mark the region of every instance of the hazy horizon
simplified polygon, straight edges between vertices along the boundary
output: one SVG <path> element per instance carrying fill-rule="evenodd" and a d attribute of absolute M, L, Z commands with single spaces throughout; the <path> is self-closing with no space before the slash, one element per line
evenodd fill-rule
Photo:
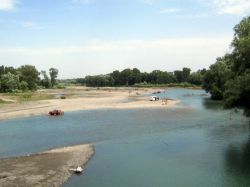
<path fill-rule="evenodd" d="M 47 70 L 51 67 L 59 68 L 59 78 L 72 78 L 83 77 L 87 75 L 105 74 L 113 71 L 128 68 L 136 68 L 148 72 L 157 69 L 165 71 L 171 71 L 188 67 L 194 71 L 208 67 L 215 62 L 216 58 L 223 55 L 230 50 L 230 44 L 233 38 L 233 27 L 244 17 L 250 14 L 250 2 L 246 0 L 212 0 L 208 2 L 203 0 L 188 0 L 184 2 L 180 0 L 132 0 L 57 0 L 53 1 L 45 0 L 40 2 L 29 0 L 0 0 L 0 57 L 2 65 L 17 67 L 26 64 L 35 65 L 38 70 Z"/>

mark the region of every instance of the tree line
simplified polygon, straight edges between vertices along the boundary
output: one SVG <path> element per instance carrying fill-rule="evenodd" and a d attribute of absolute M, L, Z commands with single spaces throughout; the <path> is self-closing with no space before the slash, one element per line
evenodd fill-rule
<path fill-rule="evenodd" d="M 211 65 L 207 72 L 205 74 L 203 80 L 203 88 L 207 91 L 211 93 L 212 99 L 218 100 L 222 100 L 225 107 L 229 108 L 236 107 L 243 107 L 247 115 L 250 115 L 250 52 L 250 16 L 249 16 L 242 19 L 239 24 L 234 27 L 234 37 L 231 44 L 232 51 L 217 59 L 215 64 Z"/>
<path fill-rule="evenodd" d="M 143 72 L 136 68 L 130 69 L 128 68 L 121 71 L 117 70 L 105 75 L 89 76 L 82 78 L 76 79 L 75 83 L 79 83 L 94 87 L 115 86 L 131 86 L 136 84 L 140 84 L 144 85 L 149 84 L 155 84 L 188 83 L 195 85 L 201 85 L 208 92 L 210 92 L 212 99 L 223 101 L 225 107 L 231 108 L 234 107 L 243 107 L 248 115 L 250 115 L 250 35 L 250 16 L 249 16 L 242 19 L 234 28 L 234 37 L 231 44 L 231 52 L 224 55 L 224 56 L 217 58 L 216 62 L 210 66 L 208 70 L 204 69 L 192 73 L 190 68 L 185 67 L 181 70 L 177 70 L 173 72 L 155 70 L 149 73 Z M 44 71 L 39 72 L 34 66 L 29 65 L 25 65 L 18 68 L 0 66 L 0 92 L 11 92 L 16 90 L 20 90 L 24 91 L 29 90 L 35 90 L 39 87 L 46 88 L 53 88 L 57 83 L 58 70 L 54 68 L 50 68 L 49 75 Z"/>
<path fill-rule="evenodd" d="M 141 72 L 140 70 L 136 68 L 130 69 L 128 68 L 121 71 L 116 70 L 111 73 L 105 75 L 87 76 L 83 79 L 77 79 L 78 83 L 86 84 L 86 86 L 96 87 L 115 86 L 131 86 L 137 84 L 160 84 L 183 83 L 189 83 L 195 85 L 201 85 L 202 83 L 203 77 L 206 71 L 205 69 L 194 72 L 191 73 L 191 69 L 185 67 L 181 70 L 177 70 L 173 72 L 162 71 L 160 70 L 155 70 L 149 73 L 145 72 Z"/>
<path fill-rule="evenodd" d="M 98 87 L 105 86 L 129 86 L 137 84 L 160 84 L 183 83 L 188 83 L 196 85 L 201 85 L 205 90 L 211 94 L 211 98 L 215 100 L 222 100 L 225 107 L 229 108 L 238 107 L 243 107 L 247 115 L 250 115 L 250 16 L 249 16 L 242 19 L 234 28 L 234 37 L 231 44 L 232 52 L 228 53 L 221 57 L 217 58 L 216 62 L 210 66 L 208 70 L 204 69 L 191 73 L 190 69 L 185 67 L 181 70 L 177 70 L 173 72 L 162 71 L 160 70 L 155 70 L 149 73 L 143 72 L 136 68 L 132 69 L 125 69 L 121 72 L 117 70 L 105 75 L 87 76 L 81 79 L 77 79 L 78 83 L 86 84 L 88 86 Z"/>
<path fill-rule="evenodd" d="M 27 91 L 33 91 L 38 89 L 39 88 L 52 88 L 56 85 L 57 81 L 56 79 L 58 75 L 58 70 L 55 68 L 50 68 L 49 71 L 49 77 L 46 72 L 47 71 L 43 71 L 39 72 L 36 68 L 35 66 L 29 65 L 24 65 L 17 68 L 4 66 L 2 66 L 4 65 L 0 66 L 0 92 L 6 92 Z"/>

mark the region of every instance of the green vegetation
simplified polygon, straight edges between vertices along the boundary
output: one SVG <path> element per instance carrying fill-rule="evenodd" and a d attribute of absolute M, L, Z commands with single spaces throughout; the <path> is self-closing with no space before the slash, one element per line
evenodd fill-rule
<path fill-rule="evenodd" d="M 50 77 L 51 77 L 50 81 L 52 89 L 56 84 L 56 79 L 58 75 L 58 70 L 54 68 L 50 68 L 49 71 Z"/>
<path fill-rule="evenodd" d="M 37 84 L 39 81 L 39 73 L 35 67 L 36 66 L 26 65 L 20 67 L 16 70 L 17 76 L 19 76 L 21 82 L 22 80 L 24 85 L 25 84 L 27 85 L 27 89 L 30 90 L 36 90 L 37 88 Z"/>
<path fill-rule="evenodd" d="M 47 75 L 46 71 L 41 71 L 41 73 L 43 77 L 43 79 L 41 81 L 41 85 L 42 85 L 46 88 L 51 88 L 52 87 L 51 82 L 48 75 Z"/>
<path fill-rule="evenodd" d="M 0 66 L 0 92 L 8 92 L 16 94 L 21 100 L 36 100 L 37 95 L 30 92 L 39 88 L 64 88 L 68 85 L 74 85 L 79 84 L 94 87 L 117 86 L 154 87 L 185 87 L 199 88 L 201 85 L 206 91 L 211 93 L 212 100 L 223 100 L 224 106 L 228 108 L 237 107 L 243 107 L 248 115 L 250 115 L 250 48 L 250 16 L 245 18 L 234 28 L 235 34 L 231 45 L 232 51 L 222 57 L 217 58 L 216 63 L 210 66 L 208 70 L 203 69 L 196 72 L 191 72 L 191 69 L 185 67 L 181 70 L 177 70 L 173 72 L 155 70 L 149 73 L 143 72 L 136 68 L 132 69 L 127 68 L 120 72 L 117 70 L 105 75 L 87 76 L 84 78 L 63 80 L 57 81 L 58 70 L 54 68 L 49 69 L 49 77 L 45 71 L 38 72 L 35 66 L 25 65 L 18 68 Z M 45 96 L 39 95 L 39 97 L 44 97 L 47 98 L 52 96 Z"/>
<path fill-rule="evenodd" d="M 15 90 L 17 90 L 19 86 L 19 76 L 17 75 L 15 75 L 9 72 L 6 72 L 8 73 L 2 75 L 1 78 L 1 89 L 3 92 L 7 92 Z"/>
<path fill-rule="evenodd" d="M 232 49 L 232 52 L 224 56 L 217 59 L 216 63 L 210 66 L 209 70 L 205 73 L 204 78 L 204 82 L 203 87 L 206 91 L 210 92 L 213 99 L 219 100 L 223 100 L 224 106 L 228 108 L 237 107 L 243 107 L 248 115 L 250 110 L 250 17 L 245 17 L 239 24 L 235 26 L 234 30 L 235 32 L 233 40 L 231 45 Z"/>
<path fill-rule="evenodd" d="M 200 70 L 196 72 L 191 73 L 191 69 L 187 68 L 183 68 L 182 70 L 178 70 L 173 72 L 169 72 L 157 70 L 155 70 L 150 73 L 145 72 L 141 72 L 136 68 L 132 69 L 125 69 L 120 72 L 117 70 L 109 74 L 105 75 L 90 76 L 86 76 L 85 79 L 79 79 L 77 80 L 79 83 L 86 84 L 86 86 L 94 87 L 117 86 L 137 86 L 152 87 L 152 85 L 157 86 L 161 85 L 162 86 L 170 86 L 174 87 L 177 86 L 186 87 L 201 86 L 203 77 L 206 71 L 207 70 Z"/>
<path fill-rule="evenodd" d="M 1 67 L 0 65 L 0 92 L 18 92 L 23 91 L 21 92 L 33 91 L 37 90 L 38 87 L 45 88 L 52 88 L 57 85 L 57 83 L 56 79 L 58 74 L 58 70 L 54 68 L 50 68 L 50 79 L 48 76 L 45 71 L 41 71 L 41 73 L 39 73 L 35 66 L 27 65 L 22 66 L 16 69 L 13 67 L 6 67 L 2 65 Z M 40 75 L 42 75 L 42 79 L 41 80 Z"/>
<path fill-rule="evenodd" d="M 17 101 L 17 102 L 30 101 L 46 100 L 50 99 L 54 99 L 54 96 L 50 94 L 39 92 L 33 92 L 29 91 L 27 92 L 18 92 L 6 93 L 5 95 L 10 97 Z"/>
<path fill-rule="evenodd" d="M 0 105 L 3 104 L 9 104 L 14 102 L 3 100 L 4 99 L 0 99 Z"/>

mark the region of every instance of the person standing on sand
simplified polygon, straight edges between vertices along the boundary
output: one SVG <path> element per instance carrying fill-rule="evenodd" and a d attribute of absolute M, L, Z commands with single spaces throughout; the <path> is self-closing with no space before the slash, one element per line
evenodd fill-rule
<path fill-rule="evenodd" d="M 162 99 L 162 105 L 167 105 L 167 99 Z"/>

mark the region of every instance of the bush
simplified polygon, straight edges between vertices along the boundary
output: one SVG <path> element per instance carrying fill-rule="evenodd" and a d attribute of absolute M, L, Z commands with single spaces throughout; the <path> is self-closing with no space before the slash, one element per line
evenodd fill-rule
<path fill-rule="evenodd" d="M 62 99 L 66 99 L 66 96 L 63 95 L 59 98 Z"/>
<path fill-rule="evenodd" d="M 27 100 L 31 99 L 32 95 L 32 93 L 23 93 L 22 95 L 22 99 Z"/>
<path fill-rule="evenodd" d="M 67 87 L 63 84 L 58 84 L 58 86 L 57 84 L 55 88 L 60 89 L 65 89 Z"/>
<path fill-rule="evenodd" d="M 19 88 L 23 91 L 27 91 L 28 89 L 28 83 L 24 81 L 21 81 L 19 85 Z"/>

